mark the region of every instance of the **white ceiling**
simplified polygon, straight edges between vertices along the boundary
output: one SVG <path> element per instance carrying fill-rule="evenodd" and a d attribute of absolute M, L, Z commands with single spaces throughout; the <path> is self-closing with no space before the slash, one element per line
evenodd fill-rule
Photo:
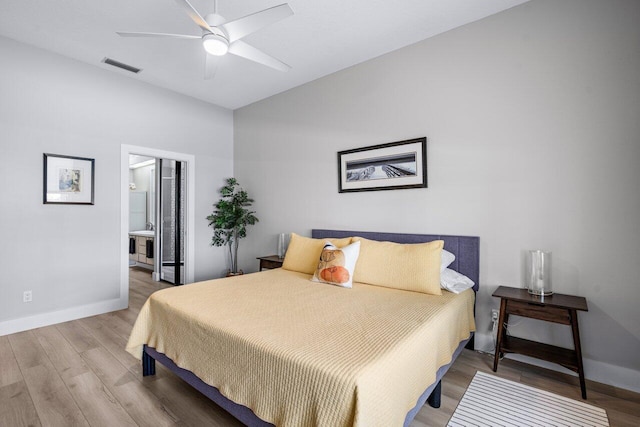
<path fill-rule="evenodd" d="M 124 38 L 116 35 L 115 31 L 159 32 L 201 35 L 201 31 L 174 0 L 1 0 L 0 5 L 0 35 L 29 44 L 136 79 L 231 109 L 241 107 L 348 67 L 525 2 L 523 0 L 288 0 L 294 15 L 246 37 L 243 40 L 290 65 L 293 69 L 283 73 L 232 55 L 223 57 L 213 80 L 204 80 L 205 53 L 199 40 Z M 231 20 L 280 4 L 287 0 L 218 0 L 218 13 Z M 143 69 L 136 76 L 100 62 L 106 57 Z M 191 0 L 191 4 L 204 16 L 213 11 L 214 0 Z"/>

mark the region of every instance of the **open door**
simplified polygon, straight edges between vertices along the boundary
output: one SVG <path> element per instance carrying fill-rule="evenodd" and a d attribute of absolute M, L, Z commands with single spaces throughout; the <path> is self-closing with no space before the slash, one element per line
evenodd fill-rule
<path fill-rule="evenodd" d="M 169 159 L 159 159 L 159 206 L 160 223 L 159 236 L 159 245 L 160 279 L 178 285 L 185 284 L 184 258 L 185 254 L 185 219 L 186 197 L 186 163 Z"/>

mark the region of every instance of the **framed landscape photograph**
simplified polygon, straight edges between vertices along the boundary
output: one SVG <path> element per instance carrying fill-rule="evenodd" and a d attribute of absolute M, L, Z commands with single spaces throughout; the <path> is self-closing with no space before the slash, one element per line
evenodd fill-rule
<path fill-rule="evenodd" d="M 426 137 L 420 138 L 365 147 L 338 152 L 339 188 L 340 193 L 347 192 L 370 191 L 415 188 L 427 188 Z"/>
<path fill-rule="evenodd" d="M 94 159 L 60 155 L 43 153 L 43 204 L 94 204 Z"/>

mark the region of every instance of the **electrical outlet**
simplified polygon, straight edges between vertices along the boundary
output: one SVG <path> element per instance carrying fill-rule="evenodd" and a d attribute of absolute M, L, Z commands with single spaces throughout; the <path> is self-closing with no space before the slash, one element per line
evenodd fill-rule
<path fill-rule="evenodd" d="M 495 332 L 497 328 L 498 324 L 498 320 L 499 314 L 497 309 L 492 309 L 491 312 L 491 317 L 492 321 L 490 330 L 493 332 Z"/>
<path fill-rule="evenodd" d="M 28 302 L 32 302 L 32 291 L 30 290 L 28 291 L 24 291 L 23 296 L 23 302 L 27 303 Z"/>

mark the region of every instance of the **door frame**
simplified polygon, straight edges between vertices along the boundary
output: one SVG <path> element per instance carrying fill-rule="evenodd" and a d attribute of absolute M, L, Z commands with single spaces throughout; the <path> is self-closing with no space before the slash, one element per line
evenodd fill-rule
<path fill-rule="evenodd" d="M 121 275 L 120 298 L 128 301 L 129 289 L 129 246 L 128 242 L 129 224 L 129 155 L 134 154 L 157 158 L 171 159 L 185 162 L 187 171 L 186 182 L 187 191 L 186 198 L 185 233 L 184 237 L 185 259 L 185 284 L 192 283 L 194 279 L 195 265 L 194 266 L 195 251 L 195 155 L 180 153 L 146 147 L 122 144 L 121 149 L 121 228 Z"/>

